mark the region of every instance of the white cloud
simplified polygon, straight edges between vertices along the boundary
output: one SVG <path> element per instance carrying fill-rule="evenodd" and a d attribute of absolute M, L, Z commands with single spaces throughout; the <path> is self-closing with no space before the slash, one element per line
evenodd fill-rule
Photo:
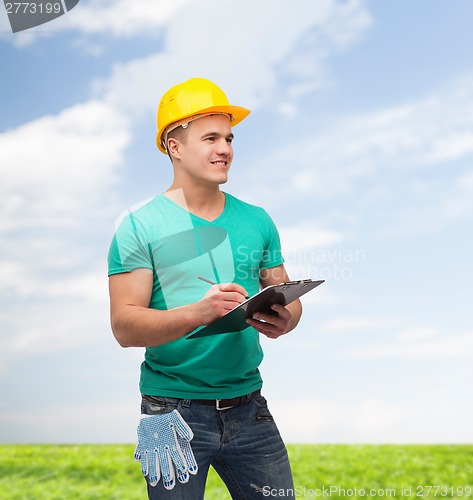
<path fill-rule="evenodd" d="M 256 56 L 275 62 L 282 47 L 291 48 L 299 34 L 304 33 L 313 25 L 322 26 L 321 30 L 311 34 L 311 40 L 318 48 L 318 61 L 327 57 L 327 46 L 340 51 L 352 43 L 373 21 L 360 0 L 351 0 L 344 2 L 333 0 L 320 0 L 315 7 L 309 0 L 300 0 L 296 7 L 287 0 L 251 2 L 247 0 L 238 1 L 234 0 L 227 1 L 224 7 L 216 0 L 176 0 L 172 2 L 165 0 L 82 0 L 72 11 L 49 23 L 15 35 L 11 40 L 19 46 L 28 46 L 39 36 L 51 36 L 64 31 L 75 32 L 83 36 L 104 35 L 123 38 L 151 36 L 162 33 L 167 25 L 176 26 L 168 37 L 168 44 L 185 54 L 192 51 L 191 44 L 201 46 L 215 40 L 216 28 L 220 42 L 233 42 L 244 47 L 244 53 L 249 53 L 249 49 L 259 33 L 260 43 L 254 47 Z M 285 69 L 290 72 L 304 73 L 309 76 L 309 69 L 314 63 L 314 58 L 306 59 L 304 51 L 298 50 L 295 56 L 284 62 Z M 2 19 L 2 25 L 8 30 L 8 22 L 6 14 Z M 219 46 L 213 43 L 210 47 L 220 53 Z M 291 18 L 298 22 L 288 22 Z"/>
<path fill-rule="evenodd" d="M 75 33 L 83 37 L 89 37 L 95 35 L 122 38 L 130 38 L 136 36 L 157 37 L 171 17 L 178 15 L 179 10 L 188 4 L 193 0 L 175 0 L 171 2 L 167 0 L 135 0 L 131 2 L 127 0 L 82 0 L 74 9 L 60 17 L 43 25 L 18 33 L 8 38 L 11 42 L 20 47 L 29 47 L 40 37 L 51 37 L 65 31 Z M 1 26 L 7 33 L 11 29 L 9 25 L 7 15 L 1 17 Z M 93 41 L 89 46 L 94 50 L 101 50 Z M 79 43 L 82 45 L 86 43 L 83 38 Z"/>
<path fill-rule="evenodd" d="M 103 102 L 90 101 L 65 110 L 55 116 L 46 116 L 0 134 L 0 199 L 1 209 L 0 242 L 2 249 L 2 260 L 0 266 L 0 296 L 5 304 L 11 304 L 2 312 L 0 347 L 3 371 L 19 356 L 69 349 L 91 341 L 98 329 L 108 329 L 108 310 L 104 256 L 97 265 L 97 242 L 103 232 L 109 210 L 114 211 L 110 189 L 118 178 L 118 170 L 122 164 L 124 151 L 130 140 L 129 124 L 122 114 Z"/>
<path fill-rule="evenodd" d="M 393 318 L 356 317 L 352 317 L 350 318 L 341 318 L 333 319 L 321 326 L 321 331 L 339 331 L 343 333 L 355 331 L 362 331 L 383 329 L 396 327 L 401 323 L 401 319 Z"/>
<path fill-rule="evenodd" d="M 77 30 L 86 34 L 100 34 L 127 37 L 143 35 L 152 35 L 156 33 L 156 29 L 163 25 L 181 9 L 191 2 L 191 0 L 175 0 L 171 2 L 167 0 L 135 0 L 131 2 L 127 0 L 94 0 L 86 1 L 82 0 L 78 6 L 64 19 L 61 29 L 70 30 Z"/>
<path fill-rule="evenodd" d="M 87 271 L 77 272 L 75 262 L 70 260 L 65 272 L 53 272 L 52 269 L 56 267 L 54 261 L 47 266 L 38 268 L 38 262 L 33 259 L 32 266 L 24 262 L 20 263 L 13 261 L 0 263 L 0 297 L 15 297 L 21 300 L 34 299 L 40 296 L 42 300 L 48 299 L 67 298 L 91 302 L 103 301 L 107 296 L 106 271 L 105 267 L 95 270 L 88 269 Z M 94 268 L 98 267 L 94 263 Z"/>
<path fill-rule="evenodd" d="M 62 443 L 136 443 L 136 428 L 139 422 L 139 399 L 121 399 L 121 403 L 114 403 L 109 401 L 105 404 L 82 404 L 70 405 L 59 402 L 56 406 L 50 405 L 46 408 L 40 408 L 36 406 L 34 412 L 16 412 L 12 411 L 4 412 L 0 415 L 0 442 L 5 443 L 25 444 Z"/>
<path fill-rule="evenodd" d="M 446 223 L 453 220 L 463 220 L 471 218 L 473 211 L 473 172 L 470 168 L 470 171 L 459 175 L 455 178 L 448 196 L 443 200 L 440 213 L 443 215 L 442 222 Z"/>
<path fill-rule="evenodd" d="M 408 404 L 404 402 L 390 402 L 373 397 L 365 397 L 356 402 L 340 402 L 333 399 L 325 400 L 316 399 L 312 400 L 269 399 L 270 407 L 283 437 L 289 443 L 426 443 L 469 443 L 473 438 L 473 433 L 467 417 L 458 422 L 458 411 L 473 418 L 473 407 L 469 401 L 464 401 L 459 405 L 454 406 L 449 398 L 437 393 L 434 397 L 420 395 L 417 401 Z M 453 421 L 458 423 L 454 426 L 444 424 Z"/>
<path fill-rule="evenodd" d="M 276 92 L 282 93 L 286 87 L 279 84 L 279 77 L 289 81 L 287 95 L 282 98 L 287 103 L 283 109 L 290 110 L 295 95 L 313 90 L 319 75 L 325 75 L 327 56 L 357 41 L 360 36 L 370 25 L 371 19 L 361 1 L 338 2 L 334 0 L 319 1 L 316 6 L 308 0 L 300 1 L 296 10 L 289 1 L 274 2 L 267 0 L 254 3 L 249 0 L 227 2 L 224 9 L 218 0 L 208 0 L 204 2 L 192 2 L 169 19 L 165 34 L 163 51 L 142 59 L 116 66 L 112 78 L 95 84 L 109 102 L 121 107 L 125 106 L 129 113 L 143 112 L 155 109 L 159 97 L 169 86 L 193 76 L 207 77 L 215 81 L 225 89 L 232 101 L 254 109 L 269 102 Z"/>
<path fill-rule="evenodd" d="M 13 259 L 13 255 L 11 255 L 9 260 L 5 259 L 0 262 L 0 296 L 6 297 L 13 293 L 24 297 L 28 295 L 30 288 L 28 281 L 28 276 L 29 274 L 26 266 Z"/>
<path fill-rule="evenodd" d="M 392 343 L 388 344 L 357 348 L 339 352 L 341 358 L 402 358 L 425 359 L 470 358 L 473 356 L 473 332 L 466 332 L 448 335 L 440 335 L 435 330 L 429 329 L 415 329 L 404 331 L 399 333 Z"/>
<path fill-rule="evenodd" d="M 61 273 L 48 279 L 47 272 L 39 272 L 31 278 L 28 275 L 22 284 L 4 287 L 0 296 L 4 302 L 11 305 L 4 309 L 0 317 L 2 335 L 0 339 L 2 357 L 7 356 L 10 351 L 24 351 L 30 354 L 52 350 L 87 343 L 97 335 L 97 331 L 109 331 L 108 298 L 106 269 L 99 269 L 94 272 L 89 271 L 81 273 L 71 265 L 68 274 Z M 15 278 L 19 277 L 22 273 L 16 273 Z M 55 342 L 48 342 L 54 338 Z"/>
<path fill-rule="evenodd" d="M 451 82 L 419 101 L 367 113 L 360 113 L 335 119 L 324 131 L 303 132 L 296 138 L 278 144 L 255 165 L 249 165 L 248 176 L 245 180 L 250 198 L 255 199 L 269 208 L 299 204 L 304 213 L 316 213 L 332 221 L 338 220 L 349 230 L 357 225 L 361 216 L 383 224 L 379 235 L 394 237 L 438 231 L 454 220 L 471 218 L 473 211 L 471 192 L 471 159 L 473 155 L 473 76 L 468 75 Z M 351 210 L 342 212 L 337 207 L 350 204 Z M 267 183 L 267 171 L 271 171 L 271 185 Z M 329 203 L 330 209 L 320 210 Z M 291 165 L 298 166 L 289 172 Z M 456 170 L 451 169 L 456 161 Z"/>
<path fill-rule="evenodd" d="M 289 102 L 285 102 L 280 104 L 277 108 L 278 113 L 290 120 L 295 119 L 297 116 L 298 111 L 296 106 L 293 103 Z"/>
<path fill-rule="evenodd" d="M 313 307 L 328 306 L 332 306 L 336 304 L 340 304 L 342 300 L 331 290 L 327 288 L 326 284 L 323 284 L 317 287 L 315 292 L 311 293 L 305 295 L 300 299 L 303 306 L 304 311 L 308 310 L 305 308 Z M 291 278 L 292 276 L 302 278 L 305 276 L 297 276 L 294 274 L 290 274 Z"/>
<path fill-rule="evenodd" d="M 419 327 L 415 328 L 412 328 L 399 332 L 396 337 L 400 341 L 406 341 L 404 342 L 416 341 L 422 339 L 426 339 L 434 337 L 440 334 L 437 330 L 431 327 Z"/>
<path fill-rule="evenodd" d="M 382 171 L 423 168 L 428 165 L 441 163 L 471 154 L 473 150 L 473 91 L 464 96 L 465 85 L 471 86 L 471 81 L 467 79 L 459 84 L 455 83 L 437 99 L 428 98 L 418 102 L 368 114 L 362 114 L 342 119 L 329 131 L 318 136 L 308 143 L 307 136 L 303 138 L 304 148 L 300 142 L 276 151 L 268 160 L 277 170 L 277 165 L 287 165 L 286 159 L 290 158 L 301 167 L 298 170 L 303 182 L 296 177 L 293 182 L 299 185 L 298 194 L 303 186 L 308 192 L 316 188 L 318 196 L 333 196 L 337 194 L 353 193 L 356 181 L 382 175 Z M 318 159 L 311 163 L 311 158 Z"/>
<path fill-rule="evenodd" d="M 69 108 L 54 116 L 45 116 L 14 129 L 7 131 L 0 135 L 0 174 L 2 178 L 0 193 L 2 220 L 2 231 L 28 227 L 63 226 L 74 223 L 99 203 L 103 204 L 104 188 L 111 185 L 116 178 L 116 171 L 123 161 L 123 153 L 130 139 L 127 121 L 119 112 L 103 102 L 91 101 Z"/>
<path fill-rule="evenodd" d="M 309 249 L 316 249 L 320 250 L 339 242 L 343 240 L 346 236 L 339 232 L 334 230 L 324 229 L 318 228 L 315 222 L 305 222 L 292 226 L 283 226 L 279 228 L 279 232 L 282 246 L 285 254 L 294 254 Z"/>

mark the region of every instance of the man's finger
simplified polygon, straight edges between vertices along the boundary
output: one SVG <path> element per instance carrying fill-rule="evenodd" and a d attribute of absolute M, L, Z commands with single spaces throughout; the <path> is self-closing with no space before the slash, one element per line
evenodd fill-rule
<path fill-rule="evenodd" d="M 220 290 L 226 292 L 236 292 L 246 297 L 248 296 L 248 292 L 240 285 L 236 283 L 225 283 L 218 285 Z"/>

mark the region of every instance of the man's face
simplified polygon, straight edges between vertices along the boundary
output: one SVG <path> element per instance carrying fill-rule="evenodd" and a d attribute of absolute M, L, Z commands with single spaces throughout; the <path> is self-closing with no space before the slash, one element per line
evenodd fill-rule
<path fill-rule="evenodd" d="M 211 115 L 196 120 L 190 123 L 179 146 L 181 173 L 191 178 L 193 182 L 201 183 L 220 184 L 225 183 L 228 179 L 228 173 L 233 157 L 232 141 L 233 137 L 230 124 L 230 117 L 223 115 Z"/>

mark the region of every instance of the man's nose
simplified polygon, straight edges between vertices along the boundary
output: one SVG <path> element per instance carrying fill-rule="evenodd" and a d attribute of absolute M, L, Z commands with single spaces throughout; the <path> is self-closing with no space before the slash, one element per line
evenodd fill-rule
<path fill-rule="evenodd" d="M 225 139 L 221 139 L 223 140 L 218 141 L 218 148 L 217 150 L 218 154 L 223 154 L 229 156 L 232 154 L 233 150 L 231 143 L 230 143 Z"/>

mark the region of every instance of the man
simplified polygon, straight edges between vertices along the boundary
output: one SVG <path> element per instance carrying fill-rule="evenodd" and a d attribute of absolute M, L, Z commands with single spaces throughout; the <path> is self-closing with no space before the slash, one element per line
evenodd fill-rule
<path fill-rule="evenodd" d="M 224 481 L 233 498 L 262 498 L 265 491 L 285 491 L 289 497 L 293 484 L 287 452 L 261 392 L 262 382 L 258 369 L 263 356 L 258 334 L 274 339 L 291 331 L 298 324 L 302 309 L 298 299 L 287 306 L 273 305 L 273 314 L 256 313 L 247 321 L 251 328 L 197 339 L 186 339 L 189 333 L 216 320 L 264 287 L 289 280 L 283 264 L 278 234 L 273 222 L 263 209 L 243 202 L 221 190 L 220 186 L 226 182 L 233 157 L 233 127 L 249 115 L 249 110 L 229 104 L 227 97 L 217 85 L 205 79 L 195 78 L 172 87 L 162 96 L 157 115 L 157 144 L 160 151 L 169 155 L 174 173 L 173 183 L 166 191 L 126 216 L 117 229 L 109 254 L 109 278 L 112 330 L 120 345 L 146 347 L 145 358 L 141 368 L 142 419 L 138 428 L 138 445 L 134 457 L 140 461 L 147 483 L 149 498 L 202 499 L 209 466 L 213 466 Z"/>

